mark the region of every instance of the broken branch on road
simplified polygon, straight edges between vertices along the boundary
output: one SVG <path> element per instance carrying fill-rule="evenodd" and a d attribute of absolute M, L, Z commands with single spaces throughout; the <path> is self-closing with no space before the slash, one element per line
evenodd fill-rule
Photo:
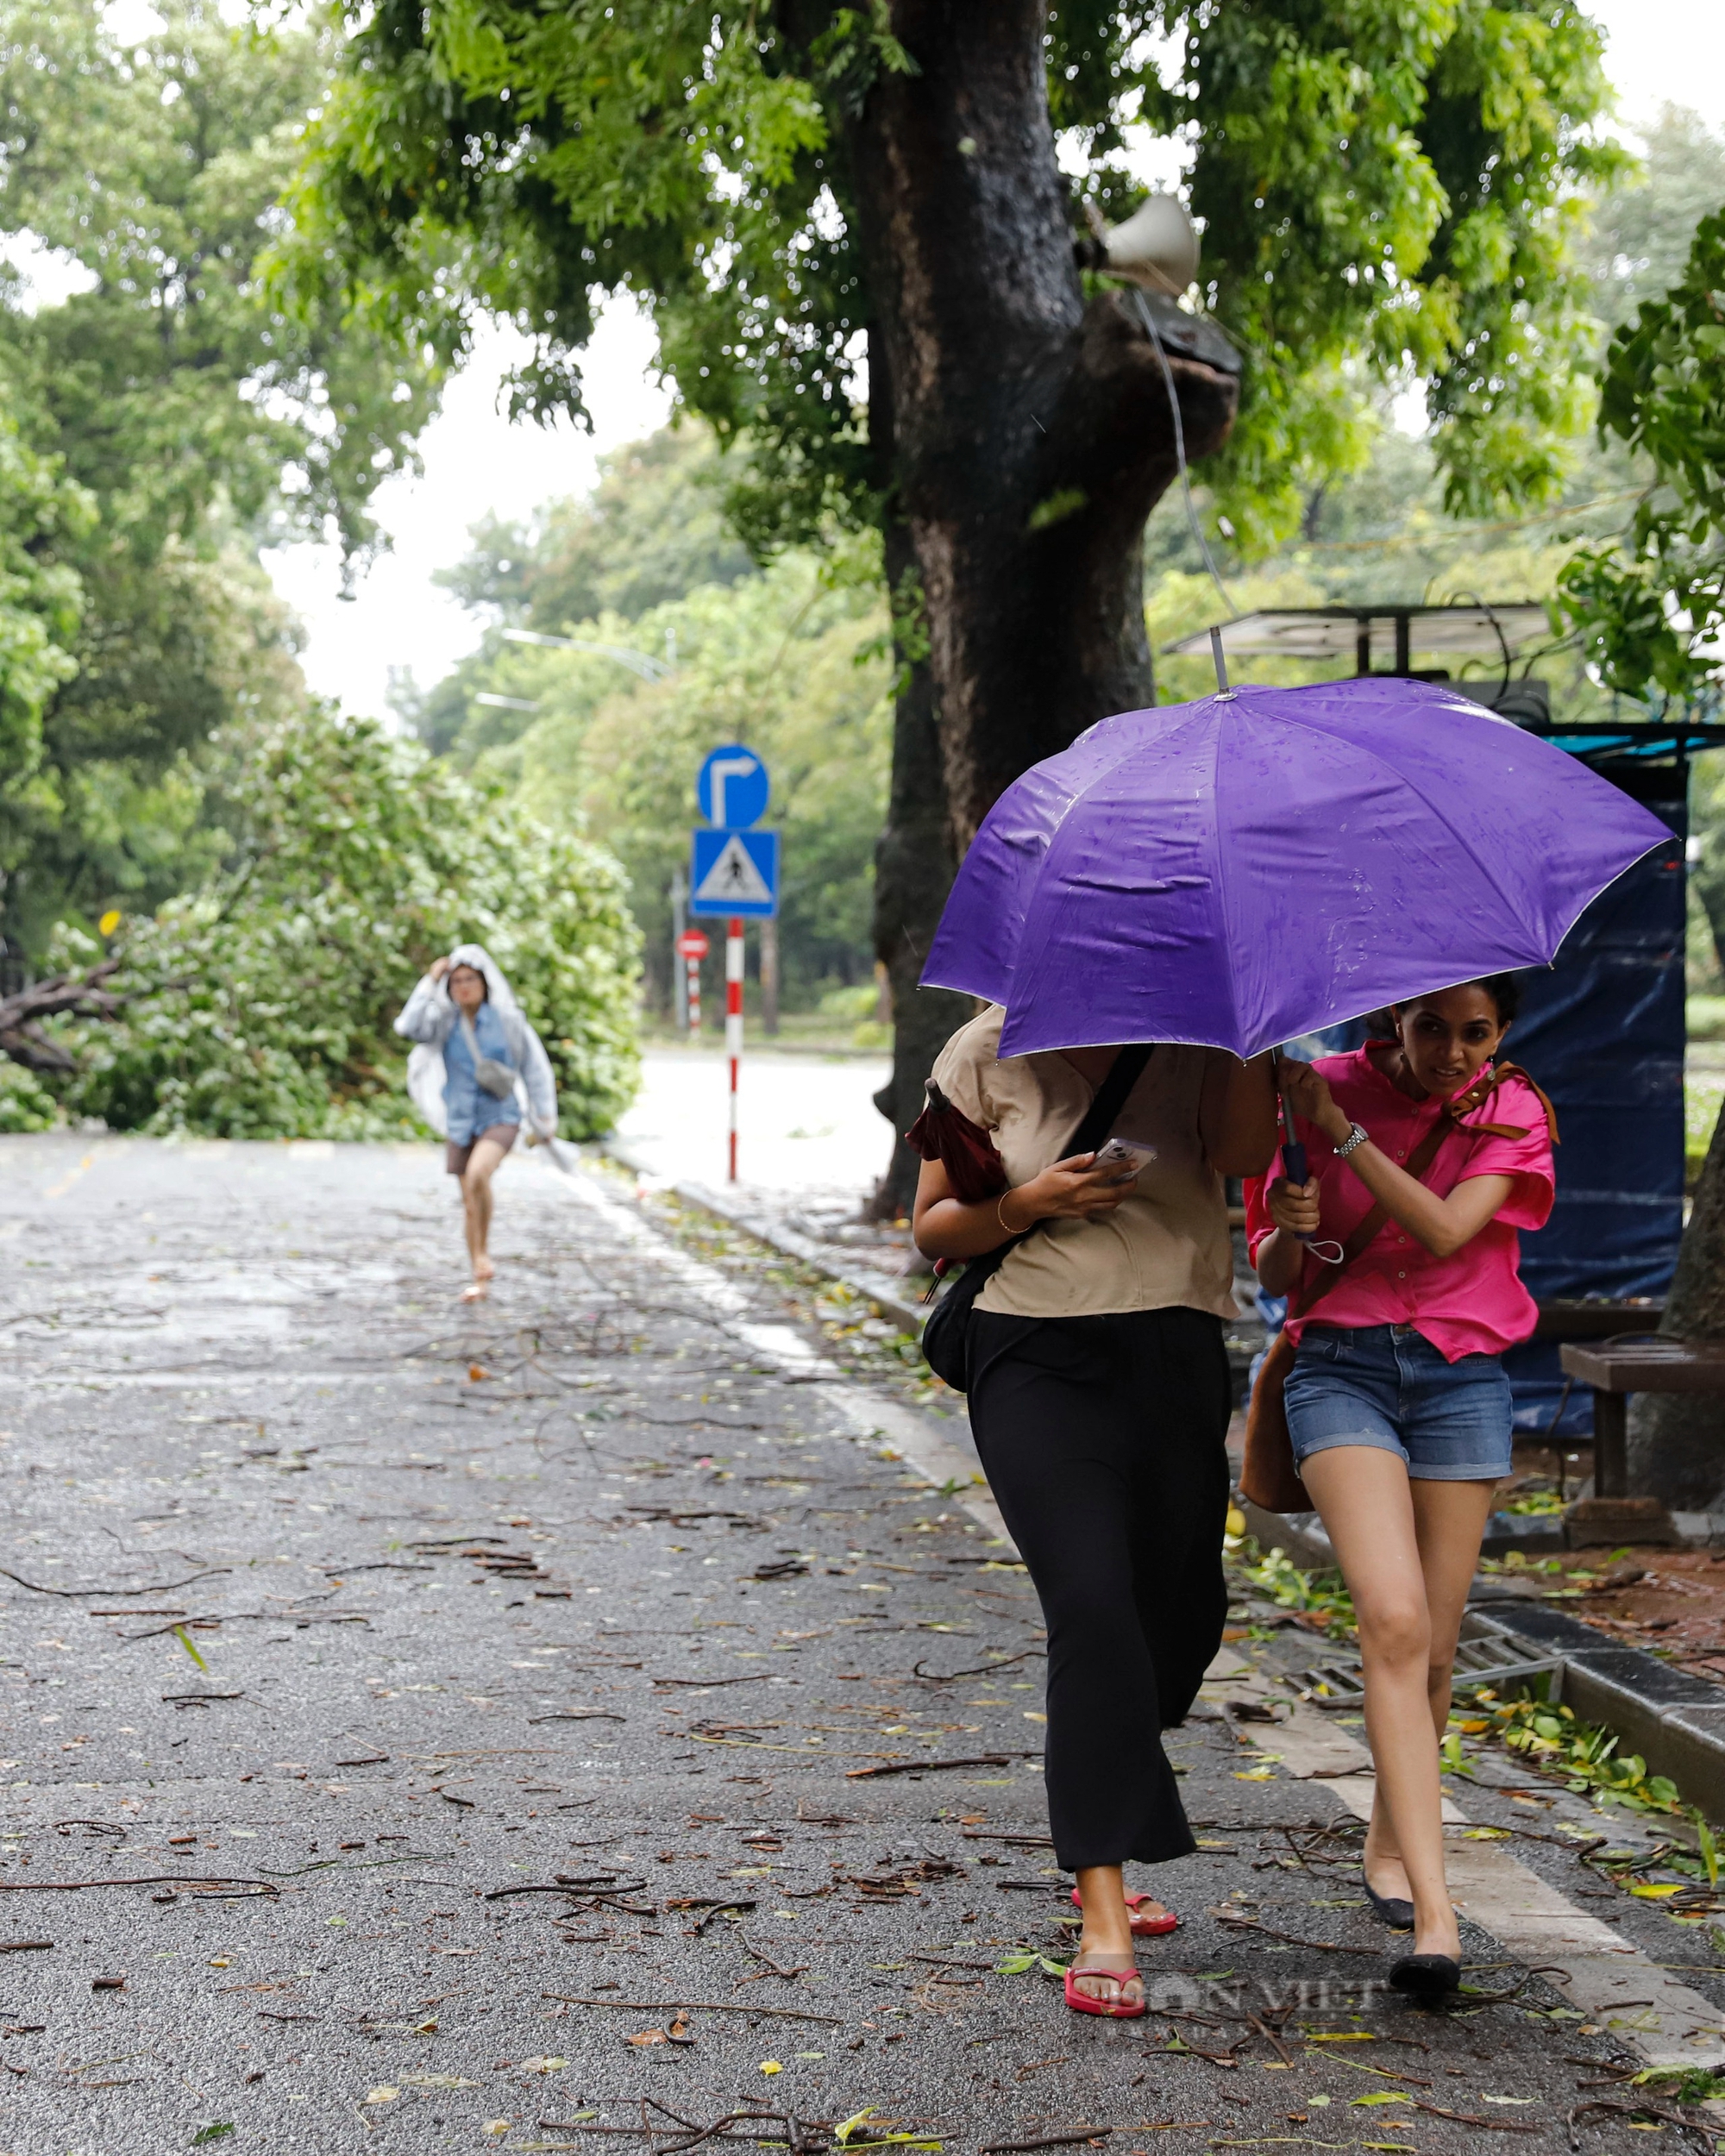
<path fill-rule="evenodd" d="M 540 1996 L 564 2003 L 592 2008 L 619 2009 L 633 2012 L 679 2012 L 711 2011 L 811 2021 L 830 2026 L 842 2026 L 842 2018 L 800 2009 L 777 2009 L 748 2002 L 695 2001 L 669 2001 L 645 2002 L 557 1994 L 545 1990 Z"/>

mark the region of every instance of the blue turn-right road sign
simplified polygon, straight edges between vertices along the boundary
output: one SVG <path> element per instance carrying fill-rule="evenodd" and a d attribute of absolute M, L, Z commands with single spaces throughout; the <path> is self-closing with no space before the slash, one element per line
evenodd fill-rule
<path fill-rule="evenodd" d="M 712 751 L 702 763 L 696 785 L 699 811 L 712 826 L 728 830 L 746 828 L 757 824 L 766 810 L 769 797 L 769 779 L 760 756 L 742 744 L 731 744 Z"/>

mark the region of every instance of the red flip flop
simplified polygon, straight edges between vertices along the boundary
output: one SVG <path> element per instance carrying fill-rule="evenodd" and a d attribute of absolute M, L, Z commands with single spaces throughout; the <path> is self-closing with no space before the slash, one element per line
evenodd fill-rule
<path fill-rule="evenodd" d="M 1180 1920 L 1176 1913 L 1165 1909 L 1155 1915 L 1142 1915 L 1138 1913 L 1141 1905 L 1153 1898 L 1145 1893 L 1127 1893 L 1125 1897 L 1130 1915 L 1132 1934 L 1135 1938 L 1165 1935 L 1178 1927 Z M 1082 1910 L 1082 1905 L 1078 1889 L 1072 1889 L 1072 1904 Z"/>
<path fill-rule="evenodd" d="M 1076 1959 L 1064 1973 L 1064 1996 L 1067 2007 L 1075 2012 L 1111 2018 L 1141 2018 L 1147 2010 L 1142 1993 L 1135 2002 L 1123 1997 L 1125 1986 L 1137 1978 L 1142 1984 L 1135 1969 L 1113 1970 L 1098 1966 L 1080 1967 Z M 1113 1997 L 1098 1999 L 1077 1990 L 1075 1984 L 1079 1977 L 1104 1980 L 1113 1987 Z"/>

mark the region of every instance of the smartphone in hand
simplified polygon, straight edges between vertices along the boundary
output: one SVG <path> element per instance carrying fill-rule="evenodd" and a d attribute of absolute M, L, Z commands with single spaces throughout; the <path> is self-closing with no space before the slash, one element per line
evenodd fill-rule
<path fill-rule="evenodd" d="M 1113 1180 L 1123 1182 L 1132 1180 L 1157 1156 L 1154 1147 L 1116 1138 L 1111 1138 L 1095 1152 L 1095 1165 L 1098 1168 L 1117 1169 L 1121 1171 Z"/>

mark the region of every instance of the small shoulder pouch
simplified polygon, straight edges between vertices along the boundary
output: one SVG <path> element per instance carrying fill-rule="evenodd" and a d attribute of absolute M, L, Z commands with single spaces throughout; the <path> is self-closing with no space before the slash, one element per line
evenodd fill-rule
<path fill-rule="evenodd" d="M 511 1065 L 481 1053 L 472 1018 L 464 1012 L 460 1020 L 466 1043 L 474 1062 L 477 1082 L 481 1090 L 494 1099 L 502 1100 L 514 1092 L 516 1075 Z"/>
<path fill-rule="evenodd" d="M 1039 1221 L 994 1250 L 967 1261 L 958 1280 L 943 1294 L 924 1326 L 921 1350 L 931 1369 L 957 1391 L 967 1390 L 971 1314 L 979 1294 L 1013 1250 L 1038 1232 L 1044 1223 Z M 1123 1046 L 1087 1112 L 1059 1159 L 1096 1150 L 1104 1141 L 1153 1052 L 1155 1044 Z"/>

